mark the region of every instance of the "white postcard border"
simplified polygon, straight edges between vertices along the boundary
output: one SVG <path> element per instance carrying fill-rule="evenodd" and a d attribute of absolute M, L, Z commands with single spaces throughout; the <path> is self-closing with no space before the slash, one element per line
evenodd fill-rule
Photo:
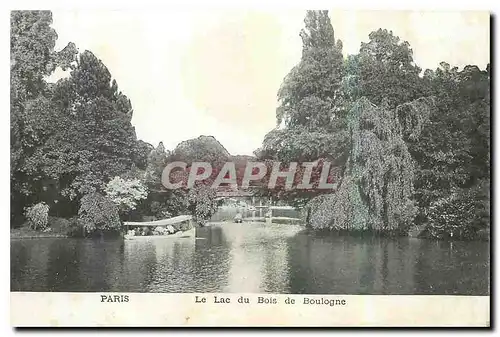
<path fill-rule="evenodd" d="M 192 327 L 203 326 L 208 327 L 241 326 L 264 327 L 278 326 L 284 327 L 488 327 L 490 314 L 490 296 L 383 295 L 307 295 L 223 293 L 218 294 L 112 293 L 61 293 L 11 292 L 11 325 L 15 327 L 145 327 Z M 248 298 L 250 303 L 240 299 Z"/>

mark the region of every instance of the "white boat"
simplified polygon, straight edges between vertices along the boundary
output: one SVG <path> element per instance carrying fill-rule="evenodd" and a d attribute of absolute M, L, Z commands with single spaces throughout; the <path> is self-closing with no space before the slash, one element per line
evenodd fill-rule
<path fill-rule="evenodd" d="M 125 240 L 156 240 L 182 238 L 195 238 L 196 229 L 192 227 L 192 229 L 185 231 L 180 231 L 172 234 L 164 235 L 131 235 L 125 234 L 124 237 Z"/>
<path fill-rule="evenodd" d="M 188 215 L 179 216 L 167 219 L 149 222 L 125 222 L 124 227 L 129 230 L 124 236 L 124 240 L 149 240 L 190 238 L 195 239 L 196 229 L 194 226 L 192 216 Z M 163 234 L 151 235 L 136 235 L 132 229 L 137 227 L 141 228 L 145 227 L 149 227 L 156 228 L 158 227 L 166 229 Z M 189 229 L 183 231 L 181 230 L 171 234 L 167 234 L 167 228 L 187 224 Z"/>

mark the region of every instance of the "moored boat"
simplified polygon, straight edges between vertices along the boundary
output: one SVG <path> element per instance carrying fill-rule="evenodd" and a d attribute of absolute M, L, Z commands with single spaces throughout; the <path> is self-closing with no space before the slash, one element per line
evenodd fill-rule
<path fill-rule="evenodd" d="M 175 217 L 162 220 L 147 222 L 125 222 L 124 226 L 127 231 L 124 235 L 124 240 L 149 240 L 166 239 L 195 238 L 196 230 L 194 226 L 192 216 L 188 215 L 182 215 Z"/>

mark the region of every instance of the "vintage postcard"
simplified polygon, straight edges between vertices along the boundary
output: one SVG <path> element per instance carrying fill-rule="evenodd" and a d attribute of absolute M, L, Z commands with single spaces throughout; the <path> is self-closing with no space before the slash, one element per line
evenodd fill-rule
<path fill-rule="evenodd" d="M 301 327 L 490 327 L 490 80 L 490 13 L 485 11 L 307 10 L 285 9 L 148 9 L 140 10 L 14 10 L 10 12 L 10 297 L 12 327 L 127 327 L 261 326 Z"/>

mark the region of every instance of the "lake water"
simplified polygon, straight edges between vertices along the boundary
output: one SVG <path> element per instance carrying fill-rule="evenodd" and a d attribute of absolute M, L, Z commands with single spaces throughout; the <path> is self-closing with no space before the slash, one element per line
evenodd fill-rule
<path fill-rule="evenodd" d="M 318 294 L 430 294 L 489 295 L 489 242 L 451 242 L 424 240 L 409 238 L 359 238 L 309 233 L 298 226 L 257 223 L 227 223 L 197 229 L 197 240 L 161 240 L 145 242 L 137 241 L 74 239 L 11 239 L 11 291 L 38 291 L 97 292 L 101 291 L 124 292 L 224 292 Z"/>

